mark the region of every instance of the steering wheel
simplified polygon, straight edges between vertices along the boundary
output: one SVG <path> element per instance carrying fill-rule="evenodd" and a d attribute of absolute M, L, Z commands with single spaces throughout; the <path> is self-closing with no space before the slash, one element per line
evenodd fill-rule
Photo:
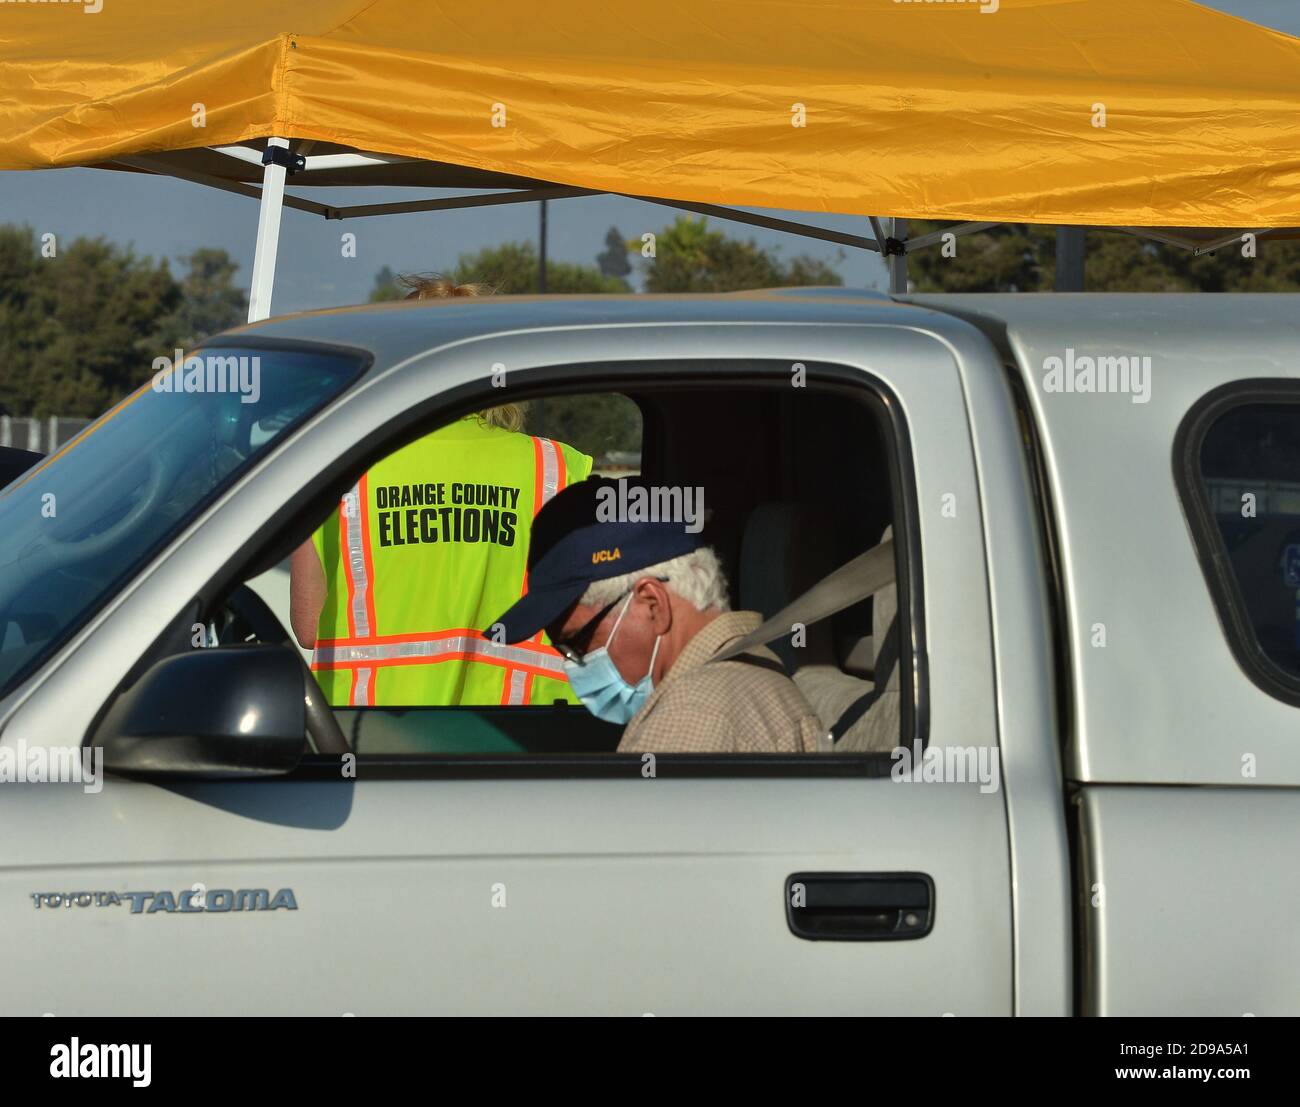
<path fill-rule="evenodd" d="M 299 660 L 304 678 L 304 697 L 306 705 L 306 730 L 318 753 L 341 754 L 350 752 L 350 747 L 316 680 L 298 652 L 297 645 L 274 613 L 259 595 L 242 582 L 228 597 L 226 605 L 251 628 L 260 642 L 282 645 L 291 650 Z"/>

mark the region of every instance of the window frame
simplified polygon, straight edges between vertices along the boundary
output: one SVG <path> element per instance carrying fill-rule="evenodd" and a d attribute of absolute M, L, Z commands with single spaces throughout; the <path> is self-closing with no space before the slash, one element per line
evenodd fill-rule
<path fill-rule="evenodd" d="M 1263 692 L 1291 706 L 1300 707 L 1300 677 L 1287 673 L 1264 651 L 1254 628 L 1228 552 L 1218 527 L 1199 464 L 1206 436 L 1219 419 L 1238 407 L 1265 405 L 1294 406 L 1300 416 L 1300 382 L 1281 378 L 1252 378 L 1230 382 L 1206 393 L 1189 408 L 1175 434 L 1173 452 L 1173 476 L 1196 554 L 1230 651 L 1245 675 Z"/>
<path fill-rule="evenodd" d="M 842 392 L 866 406 L 884 440 L 896 554 L 899 630 L 912 661 L 903 652 L 899 659 L 900 745 L 929 744 L 928 665 L 925 645 L 918 499 L 910 434 L 899 398 L 886 383 L 866 369 L 835 362 L 805 360 L 807 385 Z M 660 357 L 616 362 L 566 361 L 512 371 L 511 399 L 525 402 L 533 397 L 618 392 L 637 403 L 643 416 L 642 471 L 655 464 L 662 427 L 639 399 L 646 391 L 696 388 L 715 391 L 733 382 L 748 387 L 790 387 L 790 362 L 779 358 L 741 355 L 731 358 Z M 244 548 L 199 591 L 196 602 L 205 610 L 239 584 L 250 566 L 268 560 L 268 553 L 297 545 L 285 535 L 315 528 L 360 473 L 394 450 L 496 398 L 487 386 L 477 382 L 448 389 L 405 411 L 350 444 L 279 514 L 280 524 Z M 357 776 L 370 780 L 642 778 L 642 754 L 363 754 L 356 754 Z M 659 754 L 655 763 L 674 778 L 815 777 L 888 778 L 894 763 L 890 752 L 826 754 Z M 292 773 L 261 780 L 340 782 L 338 755 L 307 753 Z M 135 668 L 159 659 L 150 649 Z M 113 694 L 97 714 L 100 718 L 117 696 Z"/>

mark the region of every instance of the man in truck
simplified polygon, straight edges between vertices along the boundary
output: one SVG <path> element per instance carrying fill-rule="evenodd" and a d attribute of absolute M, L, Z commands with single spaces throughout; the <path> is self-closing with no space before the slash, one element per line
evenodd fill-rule
<path fill-rule="evenodd" d="M 598 477 L 567 488 L 544 507 L 535 522 L 528 559 L 529 591 L 497 620 L 506 643 L 527 641 L 544 628 L 564 660 L 564 670 L 575 693 L 596 717 L 625 726 L 618 753 L 814 753 L 822 728 L 817 716 L 771 652 L 760 648 L 734 660 L 710 660 L 730 643 L 756 630 L 762 621 L 758 612 L 730 611 L 726 581 L 715 552 L 678 521 L 601 521 L 602 490 L 619 482 Z"/>

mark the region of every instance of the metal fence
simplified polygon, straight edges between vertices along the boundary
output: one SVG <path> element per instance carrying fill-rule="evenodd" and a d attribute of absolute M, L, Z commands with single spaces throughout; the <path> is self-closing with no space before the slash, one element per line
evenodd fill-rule
<path fill-rule="evenodd" d="M 15 447 L 48 454 L 68 441 L 93 421 L 88 418 L 52 416 L 41 418 L 15 417 L 0 414 L 0 447 Z"/>
<path fill-rule="evenodd" d="M 1244 494 L 1250 493 L 1255 496 L 1254 510 L 1259 516 L 1276 515 L 1300 515 L 1300 482 L 1272 481 L 1266 480 L 1252 481 L 1237 479 L 1209 478 L 1206 482 L 1212 509 L 1217 514 L 1237 514 L 1242 511 Z"/>

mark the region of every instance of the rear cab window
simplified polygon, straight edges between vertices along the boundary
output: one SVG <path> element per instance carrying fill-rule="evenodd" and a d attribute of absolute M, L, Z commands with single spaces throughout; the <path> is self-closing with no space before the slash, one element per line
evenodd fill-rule
<path fill-rule="evenodd" d="M 1180 430 L 1175 452 L 1176 474 L 1203 568 L 1234 655 L 1254 682 L 1274 696 L 1300 707 L 1300 384 L 1281 381 L 1243 381 L 1208 394 L 1190 413 Z"/>

